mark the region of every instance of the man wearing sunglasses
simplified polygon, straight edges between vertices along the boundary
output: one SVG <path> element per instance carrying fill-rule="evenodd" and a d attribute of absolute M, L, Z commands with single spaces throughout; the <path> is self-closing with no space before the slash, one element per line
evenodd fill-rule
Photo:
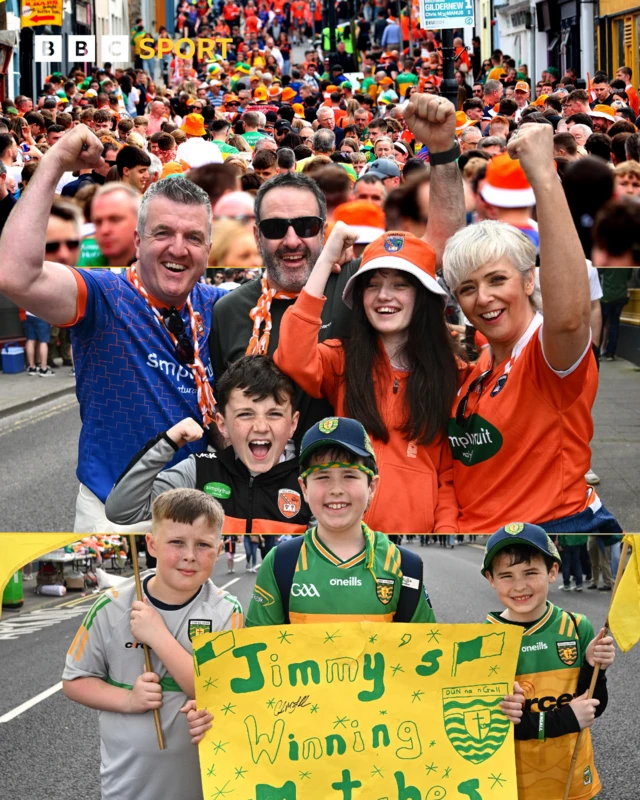
<path fill-rule="evenodd" d="M 266 181 L 256 195 L 254 233 L 266 270 L 263 278 L 248 282 L 220 301 L 214 312 L 210 348 L 214 373 L 219 374 L 227 365 L 246 354 L 261 353 L 272 355 L 277 347 L 281 319 L 305 285 L 324 244 L 326 217 L 326 202 L 316 183 L 301 173 L 285 173 Z M 465 223 L 463 186 L 455 160 L 460 151 L 455 138 L 455 108 L 444 98 L 418 95 L 413 97 L 404 114 L 408 127 L 436 158 L 431 174 L 431 209 L 425 239 L 434 247 L 440 259 L 446 240 Z M 347 335 L 348 310 L 341 299 L 345 284 L 358 267 L 359 260 L 346 261 L 330 278 L 325 291 L 327 298 L 322 314 L 321 340 Z M 327 403 L 302 395 L 299 403 L 300 421 L 298 430 L 305 431 L 327 413 Z"/>
<path fill-rule="evenodd" d="M 9 218 L 0 245 L 5 256 L 0 260 L 0 292 L 46 322 L 71 329 L 82 423 L 77 474 L 81 484 L 76 507 L 75 531 L 85 533 L 114 531 L 104 513 L 104 501 L 131 457 L 155 432 L 189 416 L 208 426 L 216 412 L 210 382 L 213 377 L 207 344 L 214 304 L 225 292 L 199 282 L 207 265 L 211 236 L 211 208 L 208 194 L 181 175 L 151 185 L 141 200 L 134 240 L 136 263 L 118 274 L 108 270 L 74 270 L 57 260 L 55 253 L 44 257 L 48 216 L 57 183 L 63 172 L 101 167 L 103 146 L 88 128 L 81 124 L 69 132 L 43 158 L 26 191 L 28 202 L 19 201 Z M 187 447 L 176 460 L 203 449 L 206 443 Z M 124 187 L 116 185 L 115 194 L 125 193 Z"/>

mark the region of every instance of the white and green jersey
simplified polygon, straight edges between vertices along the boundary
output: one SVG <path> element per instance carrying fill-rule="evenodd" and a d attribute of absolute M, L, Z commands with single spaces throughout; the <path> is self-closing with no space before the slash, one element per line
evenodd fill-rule
<path fill-rule="evenodd" d="M 365 529 L 365 548 L 345 562 L 325 547 L 314 528 L 305 532 L 292 583 L 289 601 L 289 617 L 291 623 L 313 623 L 329 621 L 362 621 L 393 622 L 403 580 L 400 551 L 385 534 Z M 267 555 L 261 566 L 246 619 L 247 628 L 253 626 L 282 624 L 285 618 L 280 595 L 273 569 L 277 548 L 273 548 Z M 421 594 L 411 622 L 434 622 L 435 618 L 425 589 Z"/>
<path fill-rule="evenodd" d="M 102 800 L 157 800 L 162 797 L 184 800 L 202 800 L 198 748 L 191 744 L 186 717 L 178 712 L 188 698 L 151 650 L 152 669 L 161 679 L 163 705 L 159 712 L 167 745 L 164 751 L 159 750 L 152 711 L 141 714 L 126 714 L 99 711 Z M 134 578 L 128 582 L 106 592 L 88 612 L 69 649 L 63 674 L 63 681 L 94 676 L 116 686 L 131 689 L 137 677 L 146 671 L 142 644 L 134 640 L 130 628 L 131 605 L 136 599 Z M 242 610 L 237 600 L 208 580 L 187 603 L 176 607 L 162 603 L 150 595 L 147 586 L 153 572 L 142 575 L 144 594 L 162 616 L 169 631 L 187 652 L 192 652 L 191 640 L 196 634 L 243 627 Z"/>

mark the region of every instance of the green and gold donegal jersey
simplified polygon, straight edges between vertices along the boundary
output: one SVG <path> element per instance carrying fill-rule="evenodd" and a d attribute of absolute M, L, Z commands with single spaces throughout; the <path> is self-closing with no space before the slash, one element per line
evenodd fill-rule
<path fill-rule="evenodd" d="M 365 546 L 363 550 L 346 561 L 342 561 L 323 544 L 317 533 L 317 528 L 305 532 L 293 579 L 289 601 L 289 616 L 291 623 L 319 623 L 329 621 L 341 621 L 356 622 L 366 620 L 377 622 L 392 622 L 397 606 L 403 579 L 400 567 L 401 557 L 399 549 L 382 533 L 365 530 Z M 273 548 L 262 563 L 246 619 L 246 626 L 272 625 L 281 624 L 285 621 L 279 590 L 272 570 L 277 548 Z M 421 594 L 411 622 L 434 622 L 435 618 L 425 589 Z"/>
<path fill-rule="evenodd" d="M 586 649 L 594 637 L 593 627 L 587 618 L 578 614 L 572 615 L 547 601 L 547 609 L 540 619 L 525 626 L 517 668 L 516 679 L 525 692 L 525 711 L 538 715 L 538 738 L 515 740 L 518 783 L 518 800 L 533 800 L 562 798 L 572 756 L 578 733 L 557 734 L 559 728 L 576 721 L 571 711 L 561 723 L 557 717 L 551 718 L 569 704 L 577 693 L 581 669 L 585 663 Z M 590 800 L 602 790 L 595 766 L 590 729 L 585 729 L 582 739 L 570 794 L 570 800 Z M 498 612 L 491 612 L 485 620 L 491 624 L 516 624 L 503 619 Z M 555 729 L 554 739 L 545 737 L 553 725 Z"/>

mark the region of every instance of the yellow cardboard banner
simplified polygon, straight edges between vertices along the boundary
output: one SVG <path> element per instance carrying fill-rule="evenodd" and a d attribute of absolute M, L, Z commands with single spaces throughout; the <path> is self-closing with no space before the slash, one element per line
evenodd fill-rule
<path fill-rule="evenodd" d="M 197 705 L 208 709 L 216 718 L 199 747 L 204 797 L 219 800 L 439 800 L 467 797 L 473 800 L 513 800 L 517 793 L 512 725 L 499 708 L 500 700 L 512 691 L 521 637 L 520 629 L 509 625 L 499 632 L 484 625 L 389 624 L 364 622 L 263 627 L 195 636 L 193 643 Z"/>
<path fill-rule="evenodd" d="M 22 28 L 29 27 L 35 27 L 45 25 L 62 26 L 62 0 L 23 0 L 21 16 L 21 24 Z"/>

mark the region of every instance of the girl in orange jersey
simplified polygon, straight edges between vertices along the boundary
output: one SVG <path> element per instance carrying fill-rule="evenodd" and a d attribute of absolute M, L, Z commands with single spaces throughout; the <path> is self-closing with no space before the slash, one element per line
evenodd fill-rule
<path fill-rule="evenodd" d="M 599 381 L 590 341 L 590 302 L 589 281 L 583 252 L 553 160 L 553 131 L 550 126 L 530 125 L 522 128 L 508 146 L 511 157 L 519 159 L 530 186 L 523 179 L 517 188 L 494 188 L 499 193 L 510 192 L 515 205 L 528 206 L 536 202 L 540 239 L 540 285 L 544 317 L 539 313 L 535 277 L 535 247 L 521 231 L 502 222 L 486 221 L 458 231 L 447 243 L 443 260 L 445 278 L 470 323 L 487 338 L 488 344 L 455 400 L 449 424 L 449 440 L 454 462 L 454 483 L 460 510 L 460 532 L 470 533 L 494 531 L 515 518 L 539 525 L 549 533 L 616 533 L 622 530 L 584 479 L 590 464 L 590 441 L 593 431 L 591 412 Z"/>
<path fill-rule="evenodd" d="M 424 242 L 407 232 L 388 232 L 366 247 L 359 270 L 346 284 L 343 299 L 352 310 L 350 336 L 342 340 L 318 342 L 325 287 L 333 266 L 356 238 L 356 233 L 342 222 L 337 222 L 302 292 L 281 322 L 279 344 L 274 358 L 279 367 L 313 397 L 327 397 L 338 415 L 357 418 L 371 435 L 382 482 L 365 517 L 366 524 L 386 533 L 457 532 L 457 512 L 451 481 L 451 457 L 444 434 L 450 406 L 458 386 L 458 367 L 453 341 L 445 326 L 443 292 L 435 277 L 435 251 Z"/>

